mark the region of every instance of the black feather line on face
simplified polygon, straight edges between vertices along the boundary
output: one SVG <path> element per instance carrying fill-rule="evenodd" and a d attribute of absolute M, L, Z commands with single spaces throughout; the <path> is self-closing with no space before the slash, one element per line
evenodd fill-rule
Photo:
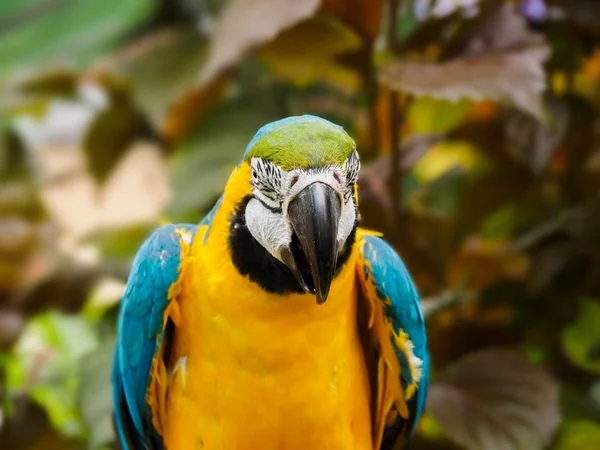
<path fill-rule="evenodd" d="M 255 158 L 252 162 L 252 176 L 251 183 L 254 188 L 258 190 L 261 194 L 275 202 L 281 202 L 283 194 L 282 191 L 282 181 L 281 172 L 270 162 L 266 160 Z"/>
<path fill-rule="evenodd" d="M 232 260 L 234 265 L 240 274 L 249 278 L 267 292 L 282 295 L 286 293 L 300 293 L 304 292 L 288 268 L 282 263 L 271 255 L 251 234 L 246 226 L 245 215 L 245 210 L 248 203 L 254 196 L 249 194 L 237 205 L 230 219 L 230 229 L 229 246 Z M 355 240 L 358 221 L 357 221 L 345 244 L 343 249 L 338 258 L 336 270 L 336 276 L 350 257 Z"/>

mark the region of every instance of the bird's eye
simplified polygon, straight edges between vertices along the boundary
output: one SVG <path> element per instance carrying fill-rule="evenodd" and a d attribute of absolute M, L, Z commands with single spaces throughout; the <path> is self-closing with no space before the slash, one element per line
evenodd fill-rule
<path fill-rule="evenodd" d="M 297 174 L 295 174 L 291 177 L 289 186 L 292 187 L 297 183 L 299 179 L 299 175 Z"/>

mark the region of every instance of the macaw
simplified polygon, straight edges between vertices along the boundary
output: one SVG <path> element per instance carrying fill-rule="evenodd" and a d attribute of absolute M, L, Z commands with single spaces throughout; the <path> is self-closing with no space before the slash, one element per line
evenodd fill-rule
<path fill-rule="evenodd" d="M 361 165 L 354 141 L 341 127 L 319 117 L 307 115 L 282 119 L 262 127 L 250 142 L 239 165 L 233 171 L 217 204 L 198 225 L 166 225 L 154 232 L 142 246 L 134 259 L 119 312 L 113 371 L 114 420 L 120 442 L 125 450 L 328 449 L 359 450 L 398 449 L 407 446 L 426 401 L 429 362 L 424 321 L 414 283 L 400 257 L 379 235 L 359 228 L 357 181 Z"/>

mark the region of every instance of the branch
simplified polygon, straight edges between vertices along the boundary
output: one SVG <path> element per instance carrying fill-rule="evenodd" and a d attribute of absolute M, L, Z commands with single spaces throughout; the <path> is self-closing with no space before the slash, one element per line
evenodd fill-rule
<path fill-rule="evenodd" d="M 438 296 L 425 298 L 421 299 L 420 305 L 422 310 L 423 315 L 426 320 L 431 318 L 438 313 L 451 306 L 470 301 L 475 298 L 475 294 L 462 291 L 457 289 L 444 292 Z"/>
<path fill-rule="evenodd" d="M 556 233 L 566 229 L 570 225 L 577 221 L 581 222 L 584 221 L 588 212 L 600 202 L 600 194 L 585 203 L 562 212 L 557 216 L 543 223 L 525 234 L 516 240 L 512 247 L 512 251 L 526 251 L 531 249 L 544 240 Z"/>
<path fill-rule="evenodd" d="M 402 118 L 400 112 L 397 93 L 390 89 L 389 95 L 390 131 L 390 144 L 392 164 L 392 171 L 389 183 L 393 208 L 392 213 L 393 224 L 398 224 L 400 216 L 400 202 L 402 197 L 401 186 L 401 179 L 402 173 L 400 163 L 400 152 L 401 146 L 399 128 Z M 395 48 L 396 44 L 396 23 L 398 12 L 398 0 L 390 0 L 389 5 L 389 17 L 387 43 L 389 49 Z"/>

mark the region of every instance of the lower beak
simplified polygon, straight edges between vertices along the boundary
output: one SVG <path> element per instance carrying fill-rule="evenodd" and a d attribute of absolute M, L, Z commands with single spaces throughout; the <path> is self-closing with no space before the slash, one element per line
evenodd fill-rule
<path fill-rule="evenodd" d="M 302 264 L 298 255 L 293 250 L 288 253 L 286 263 L 304 290 L 316 294 L 317 303 L 321 304 L 326 301 L 335 272 L 337 261 L 337 241 L 338 227 L 341 211 L 341 204 L 338 194 L 330 187 L 323 183 L 315 182 L 298 193 L 288 206 L 288 218 L 298 239 L 303 253 L 309 266 L 314 288 L 310 287 L 311 283 L 306 279 L 309 274 L 302 275 Z"/>

